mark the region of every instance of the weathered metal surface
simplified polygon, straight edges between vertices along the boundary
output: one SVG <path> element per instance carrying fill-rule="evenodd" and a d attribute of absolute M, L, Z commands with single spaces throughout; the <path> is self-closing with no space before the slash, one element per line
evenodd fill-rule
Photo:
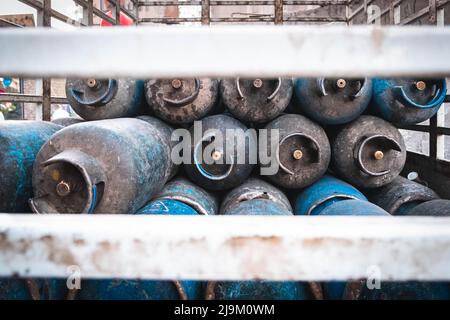
<path fill-rule="evenodd" d="M 161 190 L 167 179 L 168 169 L 171 160 L 170 155 L 170 145 L 167 145 L 158 128 L 142 120 L 126 118 L 85 122 L 72 125 L 63 129 L 53 136 L 42 148 L 36 158 L 33 173 L 33 182 L 34 196 L 30 203 L 34 212 L 41 213 L 133 213 L 143 206 L 153 195 Z"/>
<path fill-rule="evenodd" d="M 143 114 L 144 84 L 142 80 L 122 79 L 106 79 L 92 78 L 90 79 L 67 79 L 66 84 L 66 93 L 69 103 L 76 113 L 86 120 L 98 120 L 125 117 L 131 117 Z"/>
<path fill-rule="evenodd" d="M 140 116 L 136 118 L 146 122 L 150 124 L 155 128 L 156 128 L 161 137 L 164 141 L 165 145 L 170 147 L 171 152 L 177 142 L 171 139 L 174 128 L 166 123 L 157 118 L 150 116 Z M 166 175 L 168 181 L 177 174 L 179 166 L 174 163 L 171 157 L 167 164 L 167 168 Z"/>
<path fill-rule="evenodd" d="M 237 118 L 242 121 L 252 123 L 265 123 L 275 118 L 285 110 L 291 99 L 293 91 L 292 79 L 288 78 L 263 79 L 259 78 L 251 79 L 243 79 L 238 78 L 234 79 L 223 79 L 220 83 L 220 90 L 223 101 L 229 111 Z"/>
<path fill-rule="evenodd" d="M 86 280 L 81 282 L 81 290 L 77 290 L 77 299 L 82 300 L 173 300 L 202 299 L 202 283 L 193 281 L 182 281 L 178 282 L 166 281 L 125 280 L 123 279 L 110 279 L 108 280 Z M 182 284 L 181 293 L 178 284 Z"/>
<path fill-rule="evenodd" d="M 399 176 L 390 183 L 380 188 L 373 189 L 367 192 L 370 201 L 376 204 L 391 214 L 396 215 L 408 215 L 408 211 L 420 203 L 439 198 L 439 196 L 431 189 L 423 185 L 407 179 L 403 177 Z"/>
<path fill-rule="evenodd" d="M 354 120 L 365 111 L 372 97 L 372 80 L 365 78 L 358 79 L 340 78 L 300 78 L 295 80 L 296 102 L 297 110 L 303 113 L 312 119 L 322 124 L 329 124 L 334 125 L 347 123 Z"/>
<path fill-rule="evenodd" d="M 165 185 L 162 191 L 153 197 L 152 201 L 159 200 L 171 200 L 183 203 L 189 206 L 199 214 L 204 215 L 214 215 L 218 213 L 219 207 L 217 197 L 186 179 L 181 177 L 179 177 L 170 182 Z"/>
<path fill-rule="evenodd" d="M 256 199 L 264 199 L 272 201 L 288 210 L 290 212 L 292 212 L 292 208 L 290 203 L 288 199 L 284 193 L 280 190 L 274 186 L 258 178 L 249 178 L 246 182 L 232 190 L 223 198 L 220 209 L 220 213 L 223 214 L 227 211 L 245 201 Z"/>
<path fill-rule="evenodd" d="M 0 215 L 0 276 L 10 276 L 15 273 L 22 276 L 67 277 L 67 265 L 80 266 L 82 278 L 110 278 L 114 277 L 152 279 L 245 280 L 257 279 L 276 280 L 342 280 L 368 277 L 367 268 L 375 264 L 381 271 L 380 280 L 450 280 L 450 221 L 446 218 L 412 217 L 407 219 L 394 217 L 288 217 L 247 217 L 215 216 L 207 217 L 108 215 L 35 215 Z"/>
<path fill-rule="evenodd" d="M 371 188 L 380 187 L 389 183 L 399 175 L 406 161 L 406 147 L 402 136 L 398 130 L 388 122 L 380 118 L 365 115 L 339 129 L 335 134 L 332 143 L 332 165 L 337 174 L 343 179 L 358 187 L 365 188 Z"/>
<path fill-rule="evenodd" d="M 258 281 L 235 282 L 214 281 L 209 283 L 206 297 L 219 300 L 242 299 L 254 299 L 258 300 L 263 299 L 304 300 L 308 297 L 308 288 L 305 283 L 291 282 L 272 282 L 257 280 Z M 243 201 L 233 206 L 229 206 L 223 209 L 225 215 L 241 215 L 266 216 L 264 215 L 289 216 L 293 213 L 288 210 L 284 204 L 266 199 L 255 198 L 250 200 Z"/>
<path fill-rule="evenodd" d="M 16 102 L 37 103 L 42 103 L 43 97 L 41 96 L 28 94 L 8 93 L 1 93 L 0 96 L 0 102 Z M 68 103 L 66 98 L 62 97 L 50 97 L 50 99 L 51 103 L 56 104 L 64 104 Z"/>
<path fill-rule="evenodd" d="M 268 152 L 270 156 L 275 155 L 280 168 L 276 174 L 267 176 L 269 180 L 276 184 L 286 188 L 303 188 L 317 181 L 327 170 L 330 160 L 331 153 L 329 141 L 324 130 L 318 125 L 304 116 L 292 114 L 287 114 L 279 117 L 269 123 L 265 128 L 268 129 L 268 141 L 271 141 L 272 129 L 279 129 L 279 148 Z"/>
<path fill-rule="evenodd" d="M 184 215 L 198 215 L 199 213 L 192 207 L 183 202 L 177 200 L 165 199 L 160 200 L 153 200 L 148 203 L 142 208 L 137 211 L 136 214 L 163 214 Z"/>
<path fill-rule="evenodd" d="M 326 175 L 310 186 L 301 191 L 296 200 L 294 213 L 297 215 L 316 215 L 326 207 L 338 201 L 349 199 L 367 200 L 365 196 L 358 190 L 351 185 L 330 175 Z"/>
<path fill-rule="evenodd" d="M 441 282 L 381 282 L 381 289 L 374 289 L 370 290 L 365 286 L 362 287 L 361 294 L 359 298 L 361 300 L 450 300 L 450 288 L 449 283 Z"/>
<path fill-rule="evenodd" d="M 73 124 L 79 123 L 84 121 L 83 119 L 70 117 L 65 117 L 67 118 L 60 118 L 50 121 L 53 123 L 61 126 L 66 127 Z"/>
<path fill-rule="evenodd" d="M 68 290 L 66 285 L 66 281 L 61 279 L 40 279 L 18 278 L 13 277 L 11 278 L 0 278 L 0 300 L 63 300 L 68 298 Z"/>
<path fill-rule="evenodd" d="M 418 205 L 408 212 L 408 216 L 433 216 L 437 217 L 442 216 L 450 216 L 450 200 L 437 199 L 435 200 L 431 200 L 427 202 Z"/>
<path fill-rule="evenodd" d="M 121 279 L 107 279 L 105 280 L 87 280 L 83 281 L 81 289 L 77 295 L 79 299 L 112 300 L 146 300 L 150 299 L 155 300 L 179 299 L 183 300 L 190 299 L 202 299 L 204 288 L 204 283 L 196 281 L 152 281 L 135 279 L 131 280 Z M 183 181 L 176 180 L 166 185 L 162 193 L 136 213 L 138 215 L 197 215 L 202 214 L 184 202 L 179 201 L 173 198 L 174 195 L 178 195 L 183 191 L 179 188 L 191 186 Z"/>
<path fill-rule="evenodd" d="M 372 112 L 391 122 L 401 125 L 410 125 L 419 123 L 427 120 L 436 114 L 444 101 L 446 96 L 446 79 L 374 79 L 374 83 L 373 87 L 374 93 L 373 102 L 371 108 Z"/>
<path fill-rule="evenodd" d="M 307 284 L 298 282 L 274 282 L 259 280 L 255 281 L 225 282 L 217 282 L 208 293 L 207 300 L 302 300 L 311 299 L 311 295 L 309 294 Z"/>
<path fill-rule="evenodd" d="M 378 28 L 370 26 L 348 28 L 343 26 L 219 26 L 212 28 L 201 28 L 194 26 L 175 27 L 109 28 L 86 28 L 68 31 L 51 29 L 47 30 L 26 28 L 22 30 L 0 30 L 0 42 L 7 43 L 10 49 L 0 52 L 0 73 L 20 76 L 91 77 L 107 78 L 112 77 L 160 78 L 177 77 L 292 77 L 342 77 L 445 76 L 450 74 L 450 29 L 430 27 L 392 27 Z M 33 47 L 34 60 L 29 60 L 27 47 Z M 183 51 L 183 59 L 178 58 Z M 239 55 L 231 54 L 239 51 Z"/>
<path fill-rule="evenodd" d="M 209 190 L 225 190 L 235 187 L 245 181 L 250 174 L 254 166 L 250 161 L 250 146 L 256 146 L 256 138 L 252 135 L 246 135 L 247 128 L 239 121 L 225 114 L 206 117 L 201 120 L 202 128 L 202 133 L 195 133 L 195 125 L 191 127 L 190 131 L 191 135 L 191 163 L 183 165 L 189 178 L 199 185 Z M 210 150 L 212 154 L 206 154 L 205 150 Z M 227 130 L 232 130 L 233 134 L 227 133 Z"/>
<path fill-rule="evenodd" d="M 154 114 L 164 120 L 174 124 L 188 124 L 200 119 L 210 113 L 217 101 L 218 97 L 218 90 L 219 80 L 203 78 L 185 79 L 175 78 L 166 80 L 147 80 L 145 86 L 147 103 Z"/>
<path fill-rule="evenodd" d="M 349 215 L 356 216 L 390 216 L 387 212 L 378 206 L 374 204 L 364 200 L 354 199 L 347 199 L 340 201 L 338 201 L 324 208 L 316 214 L 323 216 L 332 216 L 341 215 L 345 216 Z"/>
<path fill-rule="evenodd" d="M 369 288 L 366 284 L 366 281 L 351 281 L 346 283 L 342 282 L 332 282 L 324 283 L 322 287 L 323 288 L 325 297 L 332 299 L 350 299 L 352 300 L 365 299 L 450 299 L 450 286 L 446 283 L 429 283 L 407 282 L 393 282 L 385 283 L 384 281 L 380 283 L 380 287 Z M 321 215 L 345 215 L 366 216 L 370 215 L 375 216 L 385 216 L 389 214 L 379 207 L 366 201 L 356 200 L 344 200 L 331 205 L 326 208 L 319 213 Z M 444 207 L 437 205 L 432 205 L 427 208 L 427 214 L 431 207 L 438 210 Z M 450 201 L 447 201 L 447 207 L 450 208 Z M 378 269 L 379 273 L 383 272 L 383 269 Z M 445 216 L 445 213 L 440 215 Z"/>
<path fill-rule="evenodd" d="M 31 175 L 35 159 L 42 145 L 46 143 L 54 133 L 63 128 L 62 127 L 51 123 L 39 121 L 15 121 L 12 120 L 0 122 L 0 162 L 1 166 L 0 183 L 0 208 L 3 212 L 20 213 L 31 212 L 28 204 L 28 200 L 32 195 L 32 182 Z"/>

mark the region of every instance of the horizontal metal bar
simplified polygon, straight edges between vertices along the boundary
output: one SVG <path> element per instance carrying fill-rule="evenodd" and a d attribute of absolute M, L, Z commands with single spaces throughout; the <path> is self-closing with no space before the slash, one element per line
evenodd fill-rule
<path fill-rule="evenodd" d="M 249 1 L 241 0 L 226 0 L 222 1 L 210 1 L 210 6 L 242 6 L 249 5 L 253 6 L 258 5 L 274 5 L 275 1 L 257 1 L 247 0 Z M 323 6 L 330 5 L 345 5 L 348 3 L 344 0 L 287 0 L 283 1 L 283 5 L 319 5 Z M 140 6 L 197 6 L 201 5 L 201 1 L 195 0 L 190 1 L 139 1 L 138 4 Z"/>
<path fill-rule="evenodd" d="M 293 15 L 288 17 L 284 17 L 283 21 L 287 21 L 310 22 L 344 22 L 348 20 L 344 17 L 336 17 L 330 16 L 326 17 L 314 16 L 299 16 Z"/>
<path fill-rule="evenodd" d="M 22 94 L 6 93 L 7 94 L 4 93 L 0 94 L 0 102 L 12 102 L 33 103 L 42 103 L 43 99 L 43 97 L 38 95 Z M 51 103 L 56 104 L 66 104 L 68 103 L 67 98 L 63 97 L 51 97 Z"/>
<path fill-rule="evenodd" d="M 226 280 L 251 279 L 290 280 L 342 280 L 368 277 L 375 267 L 380 271 L 380 280 L 450 280 L 450 218 L 352 217 L 268 217 L 230 216 L 198 217 L 164 216 L 96 215 L 28 215 L 2 214 L 0 218 L 0 276 L 18 275 L 32 277 L 66 277 L 68 266 L 76 266 L 80 268 L 82 278 L 117 278 Z"/>
<path fill-rule="evenodd" d="M 431 130 L 430 126 L 422 125 L 411 125 L 407 126 L 399 126 L 399 129 L 402 129 L 412 131 L 427 132 L 428 134 Z M 436 127 L 434 129 L 438 135 L 450 135 L 450 128 L 442 127 Z"/>
<path fill-rule="evenodd" d="M 53 9 L 51 11 L 51 16 L 56 19 L 63 22 L 76 26 L 85 26 L 84 24 L 65 15 Z M 37 10 L 43 10 L 43 3 L 37 0 L 18 0 L 21 2 L 32 7 L 33 8 Z"/>
<path fill-rule="evenodd" d="M 9 29 L 0 30 L 0 43 L 7 43 L 9 50 L 0 50 L 0 74 L 29 77 L 49 76 L 58 77 L 77 76 L 150 78 L 155 77 L 193 76 L 227 77 L 244 76 L 264 76 L 268 77 L 283 76 L 345 76 L 349 77 L 368 76 L 450 76 L 450 28 L 440 27 L 385 27 L 357 26 L 349 28 L 344 26 L 217 26 L 213 27 L 187 26 L 122 28 L 82 28 L 70 31 L 39 28 Z M 33 59 L 29 59 L 27 48 L 33 48 Z M 178 55 L 183 51 L 183 59 Z"/>
<path fill-rule="evenodd" d="M 228 23 L 251 22 L 274 22 L 274 16 L 250 16 L 248 17 L 229 17 L 211 18 L 210 21 L 212 23 Z M 346 17 L 324 17 L 302 16 L 292 16 L 290 17 L 285 17 L 282 21 L 311 22 L 341 22 L 346 21 Z M 190 22 L 202 22 L 200 17 L 194 18 L 144 18 L 140 19 L 140 22 L 145 23 L 149 23 L 172 24 Z"/>

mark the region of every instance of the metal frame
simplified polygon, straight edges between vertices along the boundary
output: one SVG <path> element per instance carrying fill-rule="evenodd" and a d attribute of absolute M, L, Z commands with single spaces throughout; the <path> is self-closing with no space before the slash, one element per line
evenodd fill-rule
<path fill-rule="evenodd" d="M 83 21 L 76 21 L 61 13 L 53 9 L 51 5 L 51 0 L 17 0 L 37 10 L 37 27 L 51 27 L 51 17 L 68 24 L 80 27 L 93 26 L 94 17 L 98 17 L 109 22 L 114 25 L 119 24 L 120 11 L 124 13 L 137 23 L 137 12 L 133 14 L 128 10 L 117 4 L 115 0 L 107 0 L 115 6 L 113 14 L 114 18 L 109 16 L 97 8 L 93 7 L 93 0 L 72 0 L 83 7 Z M 50 121 L 51 113 L 51 104 L 59 103 L 63 104 L 68 103 L 66 98 L 62 97 L 51 97 L 51 78 L 42 78 L 42 95 L 16 94 L 0 94 L 0 102 L 42 103 L 42 119 L 46 121 Z M 138 0 L 131 0 L 135 4 Z"/>
<path fill-rule="evenodd" d="M 68 277 L 68 269 L 79 268 L 81 278 L 117 278 L 226 280 L 251 279 L 286 280 L 340 280 L 376 277 L 380 280 L 450 280 L 450 218 L 336 217 L 215 216 L 209 217 L 167 216 L 89 215 L 0 215 L 0 276 L 51 277 Z"/>
<path fill-rule="evenodd" d="M 0 216 L 0 275 L 45 276 L 65 277 L 68 265 L 81 267 L 82 277 L 110 277 L 166 279 L 207 279 L 340 280 L 368 277 L 368 267 L 380 267 L 380 280 L 450 280 L 450 220 L 446 218 L 410 218 L 256 217 L 177 217 L 4 215 Z M 226 76 L 247 75 L 294 75 L 298 76 L 331 75 L 450 75 L 450 30 L 425 28 L 416 29 L 404 28 L 381 29 L 359 28 L 280 27 L 230 28 L 162 28 L 134 28 L 93 30 L 85 28 L 68 33 L 52 30 L 0 30 L 0 42 L 19 47 L 24 44 L 32 45 L 41 64 L 32 66 L 25 55 L 15 54 L 19 62 L 0 66 L 2 72 L 23 75 L 53 76 L 58 75 L 105 75 L 149 76 L 194 75 Z M 438 127 L 438 118 L 433 118 L 428 126 L 407 127 L 418 131 L 427 130 L 433 143 L 428 160 L 439 170 L 449 172 L 449 163 L 437 159 L 437 141 L 440 134 L 449 134 L 449 128 Z M 92 1 L 75 0 L 87 10 L 82 25 L 93 25 L 93 15 L 106 18 L 92 6 Z M 283 17 L 283 5 L 294 2 L 276 0 L 267 4 L 275 6 L 272 23 L 281 24 L 287 20 Z M 49 118 L 50 104 L 60 98 L 50 96 L 48 80 L 43 80 L 44 117 Z M 428 14 L 432 23 L 443 1 L 430 1 L 427 13 L 405 21 L 411 23 Z M 44 0 L 40 13 L 42 26 L 49 26 L 52 12 L 50 0 Z M 215 1 L 202 1 L 202 16 L 194 21 L 211 24 L 210 7 Z M 89 50 L 69 49 L 82 38 L 89 42 Z M 110 64 L 119 57 L 135 57 L 126 65 Z M 20 96 L 13 99 L 36 102 L 40 96 Z M 114 22 L 118 22 L 122 8 L 115 2 Z M 149 52 L 156 57 L 157 65 L 144 58 Z M 250 17 L 248 21 L 269 21 L 268 17 Z M 346 20 L 349 24 L 357 15 L 349 11 Z M 388 9 L 394 23 L 395 4 Z M 369 1 L 357 13 L 366 14 Z M 0 52 L 0 61 L 6 61 L 7 52 Z M 240 55 L 237 59 L 228 53 L 239 50 Z M 399 55 L 399 47 L 408 52 L 408 56 Z M 44 56 L 54 49 L 53 59 Z M 136 23 L 140 23 L 138 10 L 135 11 Z M 216 63 L 226 58 L 227 66 Z M 93 62 L 84 66 L 79 62 L 84 60 Z M 324 55 L 331 47 L 333 54 Z M 179 59 L 179 51 L 187 55 Z M 103 57 L 105 50 L 111 54 Z M 96 59 L 102 54 L 102 62 Z M 142 37 L 149 40 L 143 44 Z M 66 58 L 72 63 L 63 63 Z M 161 22 L 174 22 L 166 19 Z"/>
<path fill-rule="evenodd" d="M 403 26 L 415 24 L 422 20 L 420 23 L 431 25 L 444 25 L 444 21 L 438 21 L 437 16 L 438 12 L 450 14 L 450 0 L 428 0 L 428 5 L 414 13 L 403 18 L 400 13 L 401 6 L 407 2 L 407 0 L 396 0 L 381 8 L 380 14 L 370 18 L 368 14 L 368 7 L 377 1 L 373 0 L 364 0 L 362 4 L 355 7 L 355 0 L 349 0 L 347 21 L 349 25 L 354 25 L 354 21 L 358 16 L 364 18 L 361 20 L 368 24 L 372 24 L 377 19 L 381 20 L 384 16 L 389 15 L 389 20 L 388 24 L 393 25 L 401 25 Z M 429 155 L 426 159 L 426 163 L 434 169 L 440 171 L 446 175 L 441 169 L 443 165 L 450 166 L 449 159 L 441 159 L 440 156 L 444 154 L 445 148 L 443 137 L 450 136 L 450 129 L 439 126 L 439 113 L 430 119 L 430 124 L 425 126 L 420 125 L 401 127 L 407 130 L 429 133 Z M 447 95 L 446 103 L 450 101 L 450 95 Z M 398 13 L 396 18 L 395 14 L 396 9 Z"/>

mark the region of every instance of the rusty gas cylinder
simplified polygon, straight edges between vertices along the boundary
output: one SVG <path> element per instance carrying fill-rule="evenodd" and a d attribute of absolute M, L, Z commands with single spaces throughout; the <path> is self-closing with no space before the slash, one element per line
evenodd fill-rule
<path fill-rule="evenodd" d="M 376 204 L 384 209 L 392 215 L 407 215 L 410 210 L 421 203 L 439 198 L 439 196 L 431 189 L 423 185 L 407 179 L 403 177 L 399 176 L 390 183 L 379 188 L 367 190 L 367 193 L 370 201 Z"/>
<path fill-rule="evenodd" d="M 224 212 L 228 211 L 232 208 L 239 205 L 241 202 L 256 199 L 266 199 L 271 201 L 283 207 L 290 212 L 292 212 L 292 208 L 288 199 L 284 193 L 279 189 L 269 183 L 262 180 L 258 178 L 250 178 L 241 185 L 233 189 L 223 198 L 222 203 L 220 209 L 220 213 L 224 215 Z"/>
<path fill-rule="evenodd" d="M 189 124 L 204 117 L 210 113 L 217 102 L 218 98 L 218 87 L 219 81 L 215 79 L 201 78 L 192 78 L 190 79 L 178 78 L 172 79 L 155 79 L 147 80 L 145 84 L 146 98 L 152 112 L 158 117 L 172 124 Z"/>
<path fill-rule="evenodd" d="M 54 134 L 42 148 L 37 156 L 33 172 L 33 181 L 34 197 L 30 201 L 33 211 L 38 213 L 134 213 L 140 208 L 155 194 L 160 191 L 167 180 L 170 170 L 170 149 L 158 128 L 145 121 L 128 118 L 92 121 L 71 125 Z"/>
<path fill-rule="evenodd" d="M 329 164 L 331 151 L 328 138 L 324 130 L 317 124 L 303 116 L 294 114 L 287 114 L 279 117 L 272 121 L 266 126 L 268 137 L 268 142 L 274 139 L 274 129 L 278 134 L 278 146 L 276 150 L 270 150 L 273 148 L 268 148 L 268 155 L 277 162 L 279 169 L 274 175 L 268 175 L 268 179 L 280 186 L 287 188 L 303 188 L 313 183 L 325 174 Z M 271 164 L 263 164 L 262 157 L 263 157 L 261 148 L 259 152 L 261 167 L 266 169 Z"/>
<path fill-rule="evenodd" d="M 335 134 L 332 143 L 332 166 L 339 176 L 345 180 L 358 187 L 365 188 L 374 188 L 383 186 L 391 182 L 399 175 L 405 164 L 406 160 L 406 147 L 402 136 L 398 129 L 383 119 L 372 116 L 365 115 L 339 129 Z"/>
<path fill-rule="evenodd" d="M 252 148 L 256 147 L 256 136 L 251 135 L 246 136 L 247 128 L 239 121 L 225 114 L 206 117 L 201 120 L 201 132 L 194 132 L 197 130 L 195 125 L 191 127 L 190 131 L 191 135 L 191 158 L 190 163 L 185 163 L 184 167 L 187 175 L 191 180 L 203 187 L 210 190 L 224 190 L 232 188 L 244 182 L 250 174 L 254 165 L 250 157 Z M 254 151 L 255 157 L 254 161 L 256 164 L 256 150 Z"/>
<path fill-rule="evenodd" d="M 126 79 L 99 79 L 92 78 L 88 79 L 66 79 L 66 95 L 69 102 L 74 111 L 85 120 L 97 120 L 127 117 L 133 117 L 144 113 L 144 108 L 143 90 L 144 84 L 142 80 Z"/>
<path fill-rule="evenodd" d="M 293 91 L 293 86 L 292 79 L 288 78 L 284 78 L 266 79 L 262 78 L 248 79 L 234 78 L 236 79 L 223 79 L 220 83 L 220 92 L 224 103 L 231 114 L 240 120 L 247 123 L 265 123 L 275 118 L 285 110 L 291 99 Z"/>
<path fill-rule="evenodd" d="M 344 124 L 354 120 L 365 111 L 368 106 L 372 96 L 372 80 L 365 78 L 356 79 L 340 78 L 303 78 L 295 80 L 295 94 L 297 105 L 297 110 L 318 122 L 322 124 L 333 125 Z"/>

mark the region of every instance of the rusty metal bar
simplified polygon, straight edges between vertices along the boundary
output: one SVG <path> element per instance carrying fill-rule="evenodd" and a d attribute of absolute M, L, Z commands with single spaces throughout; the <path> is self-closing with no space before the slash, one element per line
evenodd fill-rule
<path fill-rule="evenodd" d="M 281 0 L 275 0 L 274 3 L 274 22 L 276 25 L 283 24 L 283 1 Z"/>
<path fill-rule="evenodd" d="M 245 6 L 249 5 L 254 6 L 273 6 L 276 1 L 275 0 L 269 1 L 251 1 L 253 0 L 245 1 L 228 1 L 230 0 L 218 1 L 213 0 L 209 2 L 211 6 Z M 284 0 L 282 5 L 319 5 L 323 6 L 330 5 L 347 5 L 347 1 L 343 0 L 322 0 L 324 1 L 316 0 Z M 202 3 L 202 1 L 196 0 L 190 1 L 185 1 L 181 3 L 174 1 L 138 1 L 138 6 L 169 6 L 173 5 L 188 6 L 200 6 Z"/>
<path fill-rule="evenodd" d="M 210 0 L 204 0 L 202 1 L 201 14 L 201 21 L 202 25 L 209 25 L 210 23 Z"/>
<path fill-rule="evenodd" d="M 24 94 L 12 93 L 1 93 L 0 96 L 0 102 L 7 102 L 28 103 L 42 103 L 43 101 L 43 97 L 39 95 Z M 67 99 L 63 97 L 51 97 L 50 99 L 52 104 L 64 104 L 68 103 Z"/>
<path fill-rule="evenodd" d="M 345 22 L 347 21 L 346 17 L 328 17 L 300 16 L 291 16 L 289 17 L 285 17 L 284 20 L 286 22 Z"/>
<path fill-rule="evenodd" d="M 51 121 L 51 78 L 47 77 L 42 79 L 42 119 L 45 121 Z M 43 0 L 42 17 L 42 27 L 51 28 L 51 0 Z"/>
<path fill-rule="evenodd" d="M 94 9 L 93 0 L 87 0 L 87 7 L 83 7 L 83 20 L 86 25 L 91 26 L 93 25 L 93 18 L 94 14 L 93 11 Z"/>
<path fill-rule="evenodd" d="M 450 218 L 412 217 L 332 217 L 214 216 L 208 218 L 189 216 L 84 215 L 23 215 L 0 214 L 0 276 L 55 277 L 67 277 L 67 267 L 76 266 L 80 269 L 82 278 L 135 278 L 148 279 L 239 280 L 263 279 L 281 281 L 285 280 L 322 281 L 367 278 L 374 267 L 380 269 L 380 280 L 450 280 Z"/>
<path fill-rule="evenodd" d="M 429 20 L 430 24 L 434 24 L 435 25 L 437 21 L 437 0 L 429 0 Z"/>
<path fill-rule="evenodd" d="M 160 18 L 155 18 L 151 17 L 153 18 L 142 18 L 141 17 L 140 22 L 145 23 L 156 23 L 167 24 L 165 23 L 173 24 L 187 22 L 201 22 L 201 18 L 200 17 L 190 18 L 174 18 L 170 17 Z"/>
<path fill-rule="evenodd" d="M 23 26 L 16 24 L 10 21 L 6 20 L 2 18 L 0 18 L 0 27 L 16 27 L 23 28 Z"/>
<path fill-rule="evenodd" d="M 233 17 L 210 18 L 210 23 L 230 23 L 253 22 L 273 22 L 275 17 L 267 15 L 269 16 L 245 17 L 239 18 Z M 347 18 L 343 17 L 321 17 L 299 16 L 289 17 L 285 17 L 282 21 L 289 22 L 345 22 Z M 195 18 L 144 18 L 140 19 L 140 22 L 145 23 L 157 23 L 164 24 L 168 23 L 172 24 L 176 23 L 195 22 L 201 22 L 201 18 L 193 17 Z"/>

